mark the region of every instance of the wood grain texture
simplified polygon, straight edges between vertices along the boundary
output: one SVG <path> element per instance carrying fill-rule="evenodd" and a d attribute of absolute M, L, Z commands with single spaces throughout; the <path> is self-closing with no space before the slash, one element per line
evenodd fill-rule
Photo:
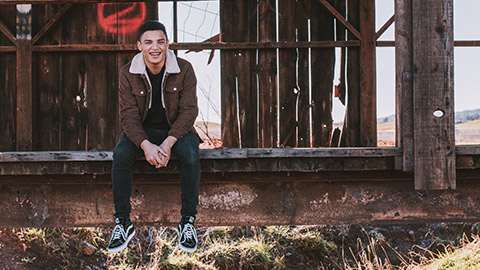
<path fill-rule="evenodd" d="M 403 171 L 413 172 L 414 168 L 414 158 L 413 151 L 414 143 L 413 138 L 414 134 L 413 103 L 413 44 L 412 11 L 412 0 L 395 0 L 395 44 L 396 100 L 396 145 L 403 148 L 402 167 Z"/>
<path fill-rule="evenodd" d="M 236 86 L 234 63 L 235 59 L 235 51 L 229 51 L 221 50 L 220 58 L 221 64 L 221 136 L 222 141 L 224 146 L 230 148 L 237 148 L 240 146 L 239 127 L 239 120 L 237 114 L 237 109 Z M 220 16 L 220 26 L 222 34 L 222 39 L 227 42 L 235 40 L 234 34 L 235 28 L 235 16 L 236 4 L 240 1 L 226 0 L 220 0 L 220 12 L 223 16 Z"/>
<path fill-rule="evenodd" d="M 279 128 L 280 134 L 279 140 L 281 146 L 287 146 L 292 147 L 296 146 L 296 100 L 297 96 L 294 91 L 297 87 L 296 82 L 296 69 L 297 53 L 295 48 L 293 49 L 279 49 L 279 119 L 280 124 Z M 298 2 L 291 0 L 279 1 L 278 11 L 279 25 L 279 42 L 295 42 L 296 38 L 295 15 Z"/>
<path fill-rule="evenodd" d="M 360 136 L 360 146 L 377 146 L 376 99 L 376 43 L 375 20 L 375 0 L 360 0 L 360 27 L 361 35 L 360 58 Z"/>
<path fill-rule="evenodd" d="M 453 56 L 453 0 L 434 1 L 430 0 L 413 0 L 413 68 L 414 123 L 415 189 L 455 189 L 456 185 L 455 158 L 454 109 L 453 73 L 454 69 Z M 443 111 L 443 116 L 437 117 L 432 114 L 438 110 Z"/>
<path fill-rule="evenodd" d="M 311 48 L 311 67 L 312 93 L 311 97 L 312 111 L 312 139 L 311 146 L 316 147 L 329 147 L 331 138 L 333 120 L 332 113 L 333 99 L 332 101 L 335 62 L 335 48 Z M 318 2 L 314 1 L 310 10 L 311 14 L 311 40 L 334 40 L 334 18 L 325 11 Z"/>
<path fill-rule="evenodd" d="M 277 80 L 276 51 L 263 51 L 257 50 L 258 61 L 257 66 L 259 91 L 259 111 L 260 147 L 277 147 L 278 140 L 277 135 Z M 264 42 L 272 42 L 276 40 L 276 31 L 275 12 L 276 6 L 274 0 L 266 0 L 257 3 L 258 28 L 258 33 L 259 41 Z"/>

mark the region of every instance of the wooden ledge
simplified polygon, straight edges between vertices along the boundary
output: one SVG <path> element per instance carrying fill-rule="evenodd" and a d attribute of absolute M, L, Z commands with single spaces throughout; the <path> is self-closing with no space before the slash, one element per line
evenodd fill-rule
<path fill-rule="evenodd" d="M 381 147 L 383 148 L 373 147 L 368 148 L 360 147 L 355 148 L 248 148 L 226 149 L 200 149 L 200 158 L 209 160 L 214 159 L 237 159 L 260 158 L 311 158 L 328 157 L 332 158 L 347 157 L 392 157 L 401 155 L 400 149 L 395 147 Z M 111 161 L 113 156 L 112 151 L 38 151 L 34 152 L 0 152 L 0 162 L 53 162 L 58 161 L 67 162 L 90 161 Z"/>

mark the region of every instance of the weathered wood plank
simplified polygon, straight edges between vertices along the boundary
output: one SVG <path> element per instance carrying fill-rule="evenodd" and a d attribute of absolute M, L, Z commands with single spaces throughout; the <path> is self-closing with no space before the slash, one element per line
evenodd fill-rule
<path fill-rule="evenodd" d="M 454 79 L 453 74 L 454 70 L 453 17 L 453 0 L 434 1 L 428 0 L 413 0 L 413 65 L 414 129 L 415 189 L 456 189 L 455 171 L 454 94 L 453 87 Z M 435 116 L 434 111 L 441 111 L 441 115 Z"/>
<path fill-rule="evenodd" d="M 278 147 L 278 142 L 277 131 L 278 127 L 277 122 L 277 90 L 276 51 L 261 51 L 257 50 L 257 55 L 258 61 L 257 66 L 259 91 L 259 116 L 260 142 L 259 146 L 264 147 Z M 258 38 L 260 42 L 274 42 L 276 39 L 276 19 L 275 15 L 276 5 L 274 0 L 267 0 L 265 1 L 257 2 Z"/>
<path fill-rule="evenodd" d="M 62 21 L 62 18 L 66 16 L 67 12 L 69 11 L 73 4 L 67 3 L 52 17 L 51 17 L 49 21 L 45 23 L 41 29 L 33 36 L 32 40 L 32 44 L 34 44 L 53 28 Z M 76 26 L 81 25 L 80 23 Z"/>
<path fill-rule="evenodd" d="M 34 97 L 33 102 L 34 115 L 33 113 L 34 123 L 33 131 L 34 145 L 34 149 L 42 151 L 50 150 L 61 150 L 61 145 L 60 135 L 62 121 L 61 117 L 62 87 L 61 83 L 62 79 L 62 68 L 61 66 L 62 56 L 51 53 L 33 53 L 33 91 Z M 32 36 L 36 36 L 45 24 L 51 20 L 60 9 L 62 5 L 50 5 L 44 6 L 32 5 Z M 40 44 L 61 44 L 61 28 L 57 27 L 52 27 L 48 33 L 46 32 L 42 39 L 36 41 Z"/>
<path fill-rule="evenodd" d="M 353 48 L 349 47 L 346 54 L 347 60 L 347 83 L 348 87 L 347 92 L 347 105 L 344 124 L 342 131 L 342 139 L 341 146 L 361 146 L 360 137 L 360 61 L 360 48 Z M 356 27 L 360 27 L 360 19 L 359 13 L 360 5 L 359 1 L 349 1 L 347 10 L 349 22 Z M 357 38 L 349 31 L 346 39 L 351 40 Z"/>
<path fill-rule="evenodd" d="M 88 55 L 83 54 L 76 54 L 62 55 L 62 60 L 61 64 L 62 68 L 61 89 L 63 90 L 62 95 L 61 111 L 62 115 L 61 130 L 61 150 L 87 150 L 87 113 L 88 101 L 87 99 L 89 87 L 89 78 L 87 72 L 87 67 Z"/>
<path fill-rule="evenodd" d="M 237 113 L 237 102 L 236 87 L 235 70 L 232 64 L 235 60 L 235 51 L 230 52 L 230 51 L 221 50 L 220 60 L 221 62 L 221 118 L 221 137 L 224 147 L 238 148 L 240 146 L 239 121 Z M 222 40 L 229 42 L 235 40 L 235 20 L 236 14 L 234 11 L 238 1 L 224 0 L 220 0 L 220 12 L 223 16 L 220 16 L 220 25 L 222 36 Z"/>
<path fill-rule="evenodd" d="M 357 40 L 351 40 L 349 41 L 331 41 L 291 42 L 287 41 L 283 42 L 214 42 L 203 43 L 193 42 L 171 43 L 168 47 L 173 50 L 199 50 L 206 49 L 237 50 L 241 49 L 246 50 L 255 50 L 259 49 L 264 50 L 275 49 L 312 48 L 352 47 L 359 47 L 361 43 Z M 58 52 L 81 51 L 101 52 L 106 51 L 138 51 L 136 45 L 128 44 L 119 44 L 115 45 L 111 44 L 68 44 L 66 45 L 37 45 L 33 46 L 33 51 L 54 51 Z M 222 33 L 222 39 L 225 41 L 225 38 Z"/>
<path fill-rule="evenodd" d="M 34 146 L 35 150 L 42 151 L 62 150 L 60 135 L 62 120 L 61 104 L 63 96 L 61 92 L 61 79 L 62 73 L 60 56 L 50 53 L 44 54 L 34 54 L 34 64 L 36 68 L 33 70 L 34 74 L 34 100 L 35 104 L 34 109 Z"/>
<path fill-rule="evenodd" d="M 297 96 L 294 90 L 297 88 L 296 81 L 297 80 L 295 71 L 297 56 L 296 49 L 280 49 L 279 53 L 279 123 L 280 121 L 279 132 L 280 135 L 279 139 L 281 147 L 288 146 L 292 147 L 296 146 L 296 100 Z M 296 42 L 295 14 L 296 10 L 296 1 L 289 0 L 287 1 L 278 1 L 279 36 L 278 38 L 279 42 Z"/>
<path fill-rule="evenodd" d="M 16 137 L 16 75 L 16 47 L 12 45 L 11 40 L 0 33 L 0 47 L 5 48 L 0 55 L 0 138 L 0 151 L 14 151 L 16 147 L 15 139 Z M 16 6 L 7 6 L 0 9 L 0 17 L 5 27 L 8 28 L 8 33 L 15 29 L 16 23 Z"/>
<path fill-rule="evenodd" d="M 255 52 L 251 50 L 239 50 L 234 53 L 234 62 L 229 64 L 234 65 L 238 102 L 238 115 L 239 125 L 240 143 L 241 147 L 257 147 L 259 142 L 258 139 L 257 108 L 258 106 L 256 80 L 254 71 L 252 70 L 255 64 L 254 56 Z M 255 41 L 255 30 L 256 22 L 254 14 L 256 6 L 256 1 L 237 1 L 236 6 L 234 23 L 235 27 L 234 36 L 234 40 L 248 42 Z"/>
<path fill-rule="evenodd" d="M 454 191 L 430 191 L 420 192 L 413 190 L 412 181 L 403 181 L 382 183 L 356 182 L 345 183 L 303 182 L 295 182 L 287 177 L 271 182 L 235 183 L 202 183 L 200 188 L 199 209 L 197 220 L 199 226 L 238 225 L 298 225 L 311 224 L 396 223 L 456 222 L 461 221 L 476 222 L 480 221 L 480 187 L 472 182 L 465 181 Z M 36 186 L 2 185 L 0 191 L 2 198 L 0 207 L 5 210 L 0 213 L 1 227 L 91 226 L 108 225 L 113 224 L 112 194 L 110 184 L 73 185 L 40 185 Z M 180 206 L 180 184 L 170 182 L 157 184 L 135 184 L 132 196 L 133 204 L 132 218 L 136 225 L 162 226 L 173 226 L 178 223 Z M 160 216 L 155 209 L 165 209 Z"/>
<path fill-rule="evenodd" d="M 335 63 L 335 48 L 325 48 L 321 49 L 315 48 L 311 48 L 311 68 L 312 94 L 311 98 L 312 110 L 312 140 L 311 145 L 314 147 L 329 147 L 332 130 L 333 121 L 332 116 L 332 110 L 333 102 L 332 98 Z M 311 40 L 334 40 L 334 20 L 317 1 L 312 1 L 312 8 L 310 9 L 311 19 Z"/>
<path fill-rule="evenodd" d="M 298 49 L 297 50 L 297 84 L 298 88 L 296 109 L 298 114 L 297 125 L 298 123 L 296 138 L 296 147 L 310 147 L 310 142 L 311 130 L 310 121 L 313 121 L 310 116 L 311 95 L 310 94 L 310 84 L 313 79 L 310 68 L 310 55 L 308 49 Z M 312 2 L 308 0 L 297 1 L 296 10 L 296 16 L 295 25 L 297 29 L 297 39 L 300 41 L 307 41 L 308 43 L 310 32 L 309 21 L 311 17 Z M 319 16 L 317 13 L 315 16 Z"/>
<path fill-rule="evenodd" d="M 414 144 L 413 139 L 414 133 L 413 108 L 413 45 L 412 12 L 412 0 L 395 0 L 395 42 L 396 86 L 396 145 L 402 148 L 403 152 L 402 163 L 402 169 L 411 173 L 414 169 L 414 158 L 413 150 Z"/>
<path fill-rule="evenodd" d="M 15 141 L 16 135 L 16 126 L 15 122 L 16 116 L 16 75 L 15 70 L 11 68 L 16 66 L 16 58 L 15 53 L 5 53 L 0 55 L 0 88 L 2 89 L 0 92 L 0 151 L 12 151 L 16 150 L 16 145 Z"/>
<path fill-rule="evenodd" d="M 376 46 L 375 17 L 375 0 L 360 0 L 360 27 L 361 35 L 360 58 L 360 128 L 360 140 L 361 146 L 377 146 L 376 99 Z"/>
<path fill-rule="evenodd" d="M 236 159 L 259 158 L 305 158 L 309 157 L 313 158 L 324 157 L 338 158 L 357 157 L 390 157 L 399 156 L 401 153 L 399 148 L 391 148 L 387 147 L 377 148 L 360 148 L 253 148 L 231 149 L 200 149 L 200 159 Z M 113 155 L 111 151 L 39 151 L 35 152 L 0 152 L 0 162 L 41 162 L 64 161 L 111 161 Z M 469 150 L 469 154 L 479 152 L 480 150 Z M 466 150 L 461 153 L 466 153 Z"/>
<path fill-rule="evenodd" d="M 32 95 L 32 64 L 31 21 L 31 12 L 28 16 L 17 10 L 17 39 L 16 44 L 17 48 L 16 57 L 16 84 L 17 88 L 16 107 L 16 149 L 20 151 L 33 150 L 33 132 Z M 26 27 L 19 27 L 21 23 Z"/>

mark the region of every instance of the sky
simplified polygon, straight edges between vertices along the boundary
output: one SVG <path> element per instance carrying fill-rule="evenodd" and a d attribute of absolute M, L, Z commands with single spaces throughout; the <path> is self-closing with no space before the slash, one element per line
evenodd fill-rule
<path fill-rule="evenodd" d="M 189 60 L 194 66 L 198 81 L 198 92 L 200 113 L 197 119 L 220 123 L 220 74 L 219 70 L 220 64 L 220 53 L 216 50 L 214 60 L 210 65 L 206 65 L 210 51 L 205 51 L 198 53 L 188 53 L 180 52 L 179 55 Z M 454 64 L 455 110 L 460 111 L 480 108 L 480 47 L 468 48 L 455 48 L 454 56 L 455 60 Z M 197 1 L 195 2 L 178 2 L 178 27 L 179 31 L 178 42 L 200 42 L 219 33 L 219 1 Z M 395 113 L 395 63 L 394 48 L 380 47 L 377 50 L 377 117 L 385 117 Z M 480 17 L 477 12 L 480 8 L 480 0 L 454 0 L 454 40 L 480 40 Z M 394 0 L 376 0 L 376 30 L 380 29 L 383 25 L 394 13 Z M 159 19 L 166 25 L 170 40 L 173 41 L 173 21 L 172 17 L 173 11 L 171 2 L 159 2 Z M 345 107 L 334 97 L 333 111 L 332 115 L 335 123 L 343 120 Z M 382 36 L 379 40 L 394 40 L 394 24 Z"/>

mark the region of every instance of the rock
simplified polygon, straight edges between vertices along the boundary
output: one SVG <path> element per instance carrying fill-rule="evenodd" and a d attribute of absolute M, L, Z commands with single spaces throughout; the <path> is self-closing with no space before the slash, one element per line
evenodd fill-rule
<path fill-rule="evenodd" d="M 85 241 L 82 241 L 79 246 L 79 251 L 80 253 L 85 255 L 88 256 L 92 255 L 97 249 L 98 248 L 89 243 Z"/>

